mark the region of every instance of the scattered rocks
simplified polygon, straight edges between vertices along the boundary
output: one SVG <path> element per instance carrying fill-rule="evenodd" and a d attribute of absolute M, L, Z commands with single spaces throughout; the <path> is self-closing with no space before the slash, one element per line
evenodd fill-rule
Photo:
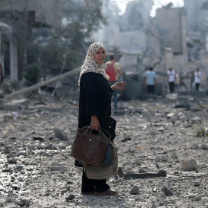
<path fill-rule="evenodd" d="M 48 140 L 51 140 L 55 138 L 55 134 L 53 133 L 52 133 L 46 136 L 47 141 Z"/>
<path fill-rule="evenodd" d="M 207 207 L 204 205 L 208 202 L 207 191 L 207 179 L 206 175 L 208 170 L 207 137 L 204 136 L 196 138 L 194 133 L 196 129 L 192 128 L 192 119 L 196 116 L 200 117 L 202 124 L 198 123 L 203 127 L 208 125 L 208 114 L 203 110 L 198 112 L 191 110 L 198 104 L 190 101 L 192 107 L 190 111 L 186 111 L 186 109 L 174 108 L 174 103 L 169 100 L 163 101 L 158 100 L 150 101 L 144 101 L 132 100 L 132 108 L 143 107 L 142 113 L 135 110 L 130 113 L 126 111 L 122 114 L 114 115 L 118 123 L 116 131 L 117 136 L 114 142 L 118 149 L 119 162 L 118 177 L 113 177 L 107 182 L 112 189 L 119 192 L 119 197 L 106 196 L 102 197 L 89 196 L 87 197 L 80 195 L 82 168 L 78 168 L 74 167 L 74 159 L 70 155 L 71 146 L 75 136 L 77 127 L 77 118 L 78 114 L 77 110 L 73 110 L 65 111 L 62 107 L 62 112 L 49 112 L 45 110 L 40 111 L 36 108 L 27 107 L 18 112 L 19 115 L 18 120 L 9 119 L 1 122 L 0 141 L 0 192 L 0 207 L 31 207 L 35 206 L 52 207 L 93 207 L 97 206 L 104 207 L 162 207 Z M 58 127 L 62 134 L 70 135 L 66 141 L 52 131 L 54 126 Z M 129 102 L 118 101 L 120 106 L 128 109 Z M 167 174 L 155 174 L 160 170 L 165 170 Z M 184 172 L 181 170 L 190 170 L 199 171 L 199 173 L 191 172 Z M 181 162 L 191 162 L 183 168 Z M 167 114 L 173 113 L 169 118 L 167 120 Z M 23 200 L 29 200 L 30 203 L 24 203 Z M 3 112 L 3 114 L 7 113 L 12 115 L 12 112 Z M 27 121 L 20 118 L 27 117 Z M 194 158 L 195 163 L 189 159 Z M 137 179 L 142 176 L 144 179 Z M 182 157 L 186 160 L 181 161 Z"/>
<path fill-rule="evenodd" d="M 207 165 L 205 164 L 200 164 L 199 167 L 202 168 L 207 168 Z"/>
<path fill-rule="evenodd" d="M 8 159 L 7 163 L 8 162 L 10 164 L 16 164 L 17 162 L 17 160 L 15 159 Z"/>
<path fill-rule="evenodd" d="M 67 202 L 69 202 L 74 199 L 75 199 L 75 196 L 73 195 L 71 195 L 65 198 Z"/>
<path fill-rule="evenodd" d="M 171 191 L 166 187 L 164 186 L 162 189 L 162 190 L 166 196 L 172 196 L 173 195 Z"/>
<path fill-rule="evenodd" d="M 167 118 L 171 118 L 175 116 L 175 114 L 173 113 L 169 113 L 168 115 L 167 113 Z"/>
<path fill-rule="evenodd" d="M 65 132 L 59 128 L 58 127 L 54 127 L 54 130 L 53 128 L 55 135 L 55 137 L 61 140 L 68 140 L 68 138 Z"/>
<path fill-rule="evenodd" d="M 203 198 L 200 196 L 196 196 L 194 197 L 195 201 L 199 201 Z"/>
<path fill-rule="evenodd" d="M 163 132 L 166 130 L 162 127 L 161 127 L 157 129 L 158 131 Z"/>
<path fill-rule="evenodd" d="M 41 144 L 39 144 L 39 146 L 38 144 L 36 148 L 39 150 L 44 149 L 45 149 L 45 146 Z"/>
<path fill-rule="evenodd" d="M 198 149 L 199 148 L 198 144 L 194 144 L 189 148 L 194 149 Z"/>
<path fill-rule="evenodd" d="M 199 185 L 200 187 L 200 182 L 199 181 L 195 181 L 194 184 L 194 186 L 198 187 Z"/>
<path fill-rule="evenodd" d="M 28 144 L 27 147 L 29 150 L 35 150 L 35 145 L 33 144 Z"/>
<path fill-rule="evenodd" d="M 21 199 L 20 201 L 15 201 L 15 205 L 16 204 L 22 207 L 24 206 L 29 207 L 31 202 L 30 201 L 30 200 Z"/>
<path fill-rule="evenodd" d="M 20 189 L 18 185 L 19 184 L 11 184 L 12 189 L 15 190 L 19 190 Z"/>
<path fill-rule="evenodd" d="M 21 156 L 22 154 L 22 156 L 26 156 L 26 152 L 17 152 L 16 154 L 17 156 Z"/>
<path fill-rule="evenodd" d="M 192 127 L 192 124 L 188 122 L 183 125 L 185 126 L 183 127 L 188 128 Z"/>
<path fill-rule="evenodd" d="M 190 194 L 189 193 L 188 198 L 191 199 L 195 198 L 195 195 L 194 194 Z"/>
<path fill-rule="evenodd" d="M 176 152 L 173 152 L 170 154 L 172 159 L 178 159 L 178 156 Z"/>
<path fill-rule="evenodd" d="M 52 144 L 49 144 L 45 146 L 45 149 L 52 150 L 56 150 L 58 148 L 56 146 Z"/>
<path fill-rule="evenodd" d="M 157 208 L 156 204 L 153 204 L 151 208 Z"/>
<path fill-rule="evenodd" d="M 139 173 L 146 173 L 147 172 L 146 169 L 142 168 L 140 168 L 139 171 Z"/>
<path fill-rule="evenodd" d="M 61 171 L 65 169 L 64 167 L 58 166 L 54 166 L 50 168 L 52 172 L 53 171 Z"/>
<path fill-rule="evenodd" d="M 176 103 L 175 108 L 183 108 L 190 109 L 191 105 L 189 103 L 183 102 L 178 104 L 177 105 Z"/>
<path fill-rule="evenodd" d="M 134 186 L 130 192 L 130 194 L 134 195 L 139 194 L 139 190 L 138 186 Z"/>
<path fill-rule="evenodd" d="M 73 184 L 73 182 L 68 180 L 68 181 L 65 182 L 68 184 Z"/>
<path fill-rule="evenodd" d="M 160 157 L 156 157 L 155 161 L 158 162 L 167 162 L 168 161 L 167 157 L 163 156 L 158 156 Z"/>
<path fill-rule="evenodd" d="M 198 166 L 195 160 L 193 159 L 189 160 L 185 160 L 181 161 L 182 170 L 185 171 L 189 171 L 194 170 L 198 171 Z"/>
<path fill-rule="evenodd" d="M 122 167 L 119 167 L 118 169 L 118 173 L 117 174 L 121 177 L 125 176 L 124 175 L 123 170 L 122 172 Z"/>
<path fill-rule="evenodd" d="M 173 174 L 177 176 L 181 175 L 180 174 L 178 171 L 174 171 Z"/>
<path fill-rule="evenodd" d="M 1 170 L 3 171 L 1 172 L 12 172 L 12 169 L 10 168 L 6 168 Z"/>
<path fill-rule="evenodd" d="M 153 136 L 156 136 L 157 132 L 156 134 L 156 131 L 150 131 L 149 134 Z"/>
<path fill-rule="evenodd" d="M 204 144 L 203 143 L 201 147 L 202 149 L 203 150 L 208 150 L 208 146 Z"/>
<path fill-rule="evenodd" d="M 24 170 L 24 167 L 22 166 L 16 166 L 16 169 L 19 171 Z"/>
<path fill-rule="evenodd" d="M 124 138 L 124 139 L 120 141 L 123 142 L 131 141 L 131 138 Z"/>
<path fill-rule="evenodd" d="M 201 122 L 201 118 L 199 116 L 195 116 L 195 117 L 191 119 L 191 120 L 193 124 L 197 124 L 197 123 Z"/>
<path fill-rule="evenodd" d="M 43 142 L 45 140 L 41 137 L 33 137 L 34 142 L 35 141 L 38 141 Z"/>

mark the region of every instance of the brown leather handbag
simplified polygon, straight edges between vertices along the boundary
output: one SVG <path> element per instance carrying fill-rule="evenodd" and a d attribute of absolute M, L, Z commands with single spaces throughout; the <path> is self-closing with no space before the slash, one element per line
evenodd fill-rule
<path fill-rule="evenodd" d="M 99 180 L 107 179 L 116 175 L 117 175 L 118 165 L 118 159 L 117 152 L 116 148 L 113 148 L 112 153 L 112 160 L 110 165 L 108 166 L 97 166 L 84 164 L 83 166 L 84 168 L 85 174 L 88 179 L 92 179 Z"/>
<path fill-rule="evenodd" d="M 99 128 L 98 135 L 92 133 L 90 126 L 88 126 L 77 130 L 76 138 L 75 139 L 72 145 L 71 154 L 75 159 L 83 163 L 95 165 L 101 165 L 105 155 L 107 148 L 108 145 L 113 143 L 110 140 L 110 133 L 105 130 L 101 128 Z M 109 138 L 105 135 L 109 135 Z"/>

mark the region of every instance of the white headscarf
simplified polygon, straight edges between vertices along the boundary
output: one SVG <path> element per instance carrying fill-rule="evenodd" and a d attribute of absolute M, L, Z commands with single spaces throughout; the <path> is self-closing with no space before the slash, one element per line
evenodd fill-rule
<path fill-rule="evenodd" d="M 102 74 L 107 80 L 109 80 L 109 76 L 106 74 L 105 69 L 105 64 L 99 64 L 95 62 L 94 56 L 98 49 L 103 48 L 105 50 L 103 45 L 100 43 L 94 43 L 89 46 L 88 50 L 84 63 L 81 68 L 80 76 L 78 81 L 78 85 L 80 86 L 81 76 L 85 73 L 91 72 L 96 73 Z"/>

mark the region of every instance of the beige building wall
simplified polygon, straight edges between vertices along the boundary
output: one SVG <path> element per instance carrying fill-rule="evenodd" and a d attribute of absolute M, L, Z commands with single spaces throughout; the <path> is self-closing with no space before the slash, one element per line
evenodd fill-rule
<path fill-rule="evenodd" d="M 163 30 L 163 34 L 164 46 L 166 48 L 172 48 L 174 54 L 175 53 L 179 53 L 177 54 L 183 53 L 182 42 L 182 35 L 181 37 L 182 31 L 182 24 L 181 20 L 182 16 L 181 12 L 181 8 L 173 8 L 167 9 L 161 8 L 156 11 L 156 15 L 155 20 L 157 25 Z"/>
<path fill-rule="evenodd" d="M 41 23 L 39 22 L 43 21 L 43 17 L 44 17 L 45 23 L 49 26 L 55 27 L 59 27 L 61 26 L 62 16 L 62 0 L 26 0 L 28 1 L 22 0 L 9 0 L 1 2 L 0 12 L 1 11 L 15 11 L 24 12 L 26 9 L 31 15 L 33 11 L 35 24 Z"/>
<path fill-rule="evenodd" d="M 133 53 L 139 53 L 143 47 L 144 49 L 146 45 L 146 37 L 144 32 L 138 31 L 129 31 L 121 32 L 120 33 L 119 28 L 114 28 L 114 35 L 109 38 L 108 40 L 108 44 L 110 45 L 119 47 L 121 50 L 128 53 L 128 52 Z"/>

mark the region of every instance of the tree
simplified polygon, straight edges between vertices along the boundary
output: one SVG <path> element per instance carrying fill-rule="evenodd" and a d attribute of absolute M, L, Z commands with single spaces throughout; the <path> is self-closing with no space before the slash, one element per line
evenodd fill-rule
<path fill-rule="evenodd" d="M 107 19 L 103 16 L 101 11 L 102 7 L 102 2 L 99 0 L 63 0 L 63 16 L 68 20 L 68 24 L 60 28 L 52 30 L 50 39 L 46 48 L 42 50 L 43 53 L 42 57 L 47 59 L 43 61 L 49 63 L 48 58 L 53 57 L 53 64 L 52 68 L 60 68 L 61 64 L 65 58 L 66 64 L 66 70 L 74 68 L 78 66 L 82 63 L 86 53 L 88 46 L 91 42 L 86 40 L 91 38 L 91 32 L 99 28 L 103 24 L 107 24 Z M 50 51 L 51 55 L 46 53 Z"/>
<path fill-rule="evenodd" d="M 63 66 L 63 62 L 65 62 L 65 70 L 69 70 L 77 67 L 82 63 L 87 51 L 88 45 L 92 43 L 86 39 L 90 39 L 91 32 L 99 28 L 103 24 L 107 24 L 106 18 L 102 14 L 101 10 L 102 8 L 102 4 L 100 0 L 63 0 L 63 15 L 68 21 L 68 23 L 60 28 L 53 28 L 50 32 L 46 47 L 40 47 L 40 57 L 42 62 L 47 65 L 47 67 L 52 69 L 55 71 Z"/>
<path fill-rule="evenodd" d="M 65 70 L 70 70 L 80 65 L 85 57 L 86 51 L 90 42 L 91 32 L 96 29 L 107 23 L 106 19 L 102 14 L 102 4 L 101 0 L 62 0 L 63 4 L 63 16 L 70 20 L 67 25 L 56 28 L 43 28 L 42 24 L 40 24 L 39 28 L 35 28 L 30 23 L 28 16 L 27 6 L 28 0 L 20 1 L 15 1 L 20 6 L 23 8 L 22 12 L 15 11 L 13 7 L 14 4 L 14 0 L 0 0 L 0 7 L 2 8 L 7 7 L 7 13 L 0 9 L 0 19 L 10 25 L 13 30 L 12 36 L 18 40 L 19 48 L 19 70 L 23 73 L 24 69 L 31 65 L 38 63 L 38 66 L 42 68 L 42 72 L 46 77 L 46 68 L 53 70 L 57 74 L 63 66 L 63 62 L 65 62 Z M 36 31 L 48 31 L 45 33 Z M 5 42 L 9 40 L 5 37 Z"/>

